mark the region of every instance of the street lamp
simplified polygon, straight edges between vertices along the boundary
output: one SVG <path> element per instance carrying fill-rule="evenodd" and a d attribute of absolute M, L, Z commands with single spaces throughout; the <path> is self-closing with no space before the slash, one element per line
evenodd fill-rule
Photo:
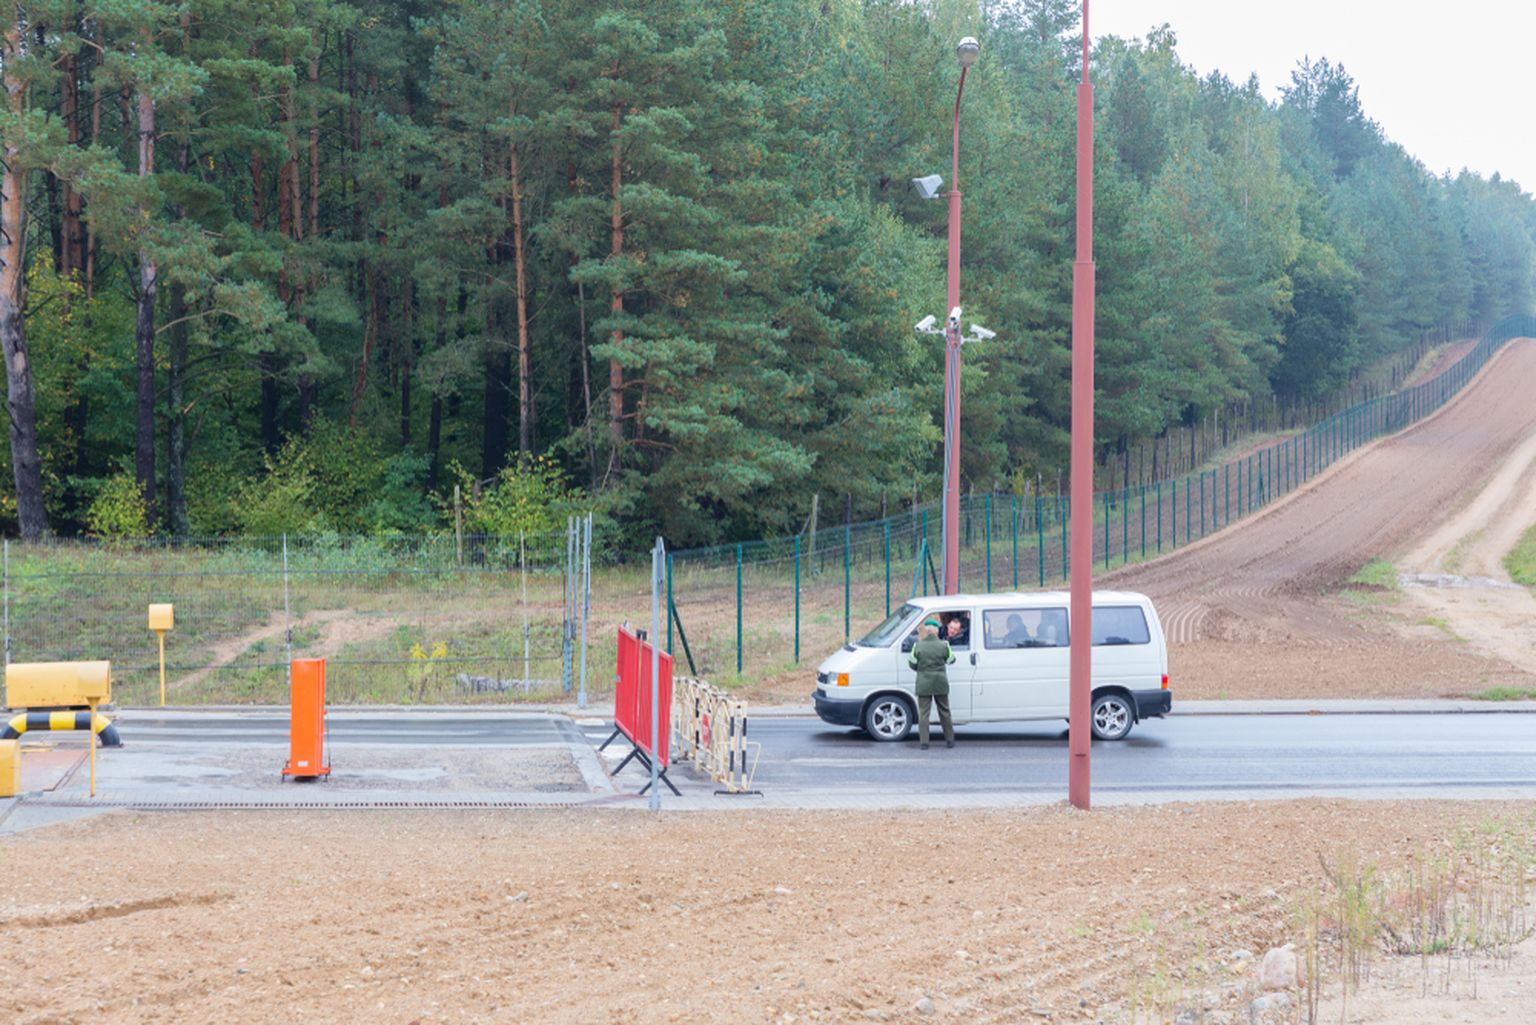
<path fill-rule="evenodd" d="M 956 46 L 956 56 L 961 69 L 953 114 L 951 190 L 945 194 L 948 200 L 948 286 L 947 305 L 951 312 L 943 331 L 946 340 L 944 421 L 944 478 L 942 516 L 943 548 L 943 594 L 953 594 L 958 591 L 959 565 L 958 523 L 959 519 L 959 460 L 960 350 L 961 346 L 959 284 L 961 197 L 958 180 L 959 114 L 966 73 L 979 56 L 979 44 L 975 38 L 966 36 Z M 936 174 L 912 180 L 915 189 L 925 198 L 937 198 L 943 180 Z"/>
<path fill-rule="evenodd" d="M 1070 463 L 1070 503 L 1069 802 L 1084 811 L 1090 807 L 1092 580 L 1092 445 L 1094 430 L 1094 337 L 1095 269 L 1092 245 L 1093 153 L 1093 91 L 1089 76 L 1089 3 L 1082 0 L 1082 72 L 1077 92 L 1076 256 L 1073 277 Z"/>

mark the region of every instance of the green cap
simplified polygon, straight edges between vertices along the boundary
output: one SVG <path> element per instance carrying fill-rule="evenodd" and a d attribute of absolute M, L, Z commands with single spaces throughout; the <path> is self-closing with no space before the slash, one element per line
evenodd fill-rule
<path fill-rule="evenodd" d="M 923 625 L 932 626 L 936 628 L 940 628 L 940 623 L 933 619 L 928 619 L 924 621 Z"/>

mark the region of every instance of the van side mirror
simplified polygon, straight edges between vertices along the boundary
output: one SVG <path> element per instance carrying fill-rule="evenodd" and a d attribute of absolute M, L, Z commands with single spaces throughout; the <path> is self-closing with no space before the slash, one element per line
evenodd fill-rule
<path fill-rule="evenodd" d="M 915 644 L 915 638 L 911 637 L 907 637 L 902 641 L 901 648 L 902 652 L 910 652 Z"/>

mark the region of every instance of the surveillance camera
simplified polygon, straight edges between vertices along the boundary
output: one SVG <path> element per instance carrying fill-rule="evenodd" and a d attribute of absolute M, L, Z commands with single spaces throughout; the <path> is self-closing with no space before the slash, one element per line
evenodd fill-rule
<path fill-rule="evenodd" d="M 914 188 L 923 199 L 931 200 L 937 197 L 944 181 L 940 175 L 935 174 L 912 179 L 912 184 Z"/>
<path fill-rule="evenodd" d="M 948 319 L 949 328 L 957 330 L 959 328 L 962 311 L 961 307 L 957 306 L 951 310 Z"/>
<path fill-rule="evenodd" d="M 970 332 L 979 340 L 989 340 L 996 337 L 996 332 L 985 328 L 980 325 L 973 323 L 970 327 Z"/>
<path fill-rule="evenodd" d="M 932 315 L 927 315 L 914 326 L 915 331 L 921 333 L 929 332 L 934 328 L 936 321 L 936 317 Z"/>

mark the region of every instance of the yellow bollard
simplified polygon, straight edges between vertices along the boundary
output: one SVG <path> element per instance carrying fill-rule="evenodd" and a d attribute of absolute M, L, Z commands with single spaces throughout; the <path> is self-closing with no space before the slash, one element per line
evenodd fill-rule
<path fill-rule="evenodd" d="M 157 634 L 159 644 L 160 704 L 163 708 L 166 703 L 166 681 L 164 647 L 165 633 L 174 628 L 174 606 L 168 603 L 163 604 L 149 604 L 148 609 L 148 628 Z"/>
<path fill-rule="evenodd" d="M 21 756 L 20 741 L 16 739 L 0 740 L 0 798 L 15 796 L 21 792 Z"/>

